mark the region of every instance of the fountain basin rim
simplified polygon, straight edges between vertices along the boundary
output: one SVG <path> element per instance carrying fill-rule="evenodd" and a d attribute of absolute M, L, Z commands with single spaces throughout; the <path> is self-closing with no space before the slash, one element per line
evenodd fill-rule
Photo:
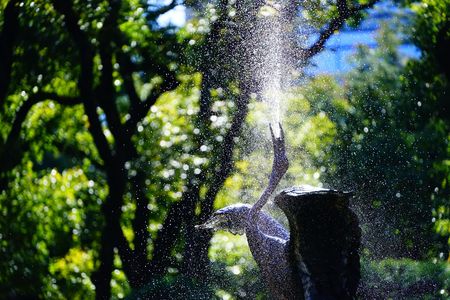
<path fill-rule="evenodd" d="M 324 200 L 332 200 L 338 198 L 343 198 L 348 199 L 353 196 L 353 192 L 349 191 L 341 191 L 333 189 L 320 188 L 307 185 L 301 185 L 303 186 L 292 187 L 284 189 L 275 197 L 274 202 L 277 204 L 284 199 L 289 198 L 297 198 L 298 200 L 302 199 L 321 198 Z"/>

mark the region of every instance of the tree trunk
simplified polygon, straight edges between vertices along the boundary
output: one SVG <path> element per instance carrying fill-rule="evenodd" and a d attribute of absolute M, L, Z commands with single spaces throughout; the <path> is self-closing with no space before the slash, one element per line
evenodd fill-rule
<path fill-rule="evenodd" d="M 111 295 L 111 291 L 110 284 L 112 276 L 114 255 L 114 248 L 118 243 L 118 239 L 122 234 L 120 223 L 120 219 L 122 214 L 123 195 L 125 191 L 125 182 L 123 172 L 119 166 L 116 166 L 108 170 L 108 177 L 109 195 L 102 207 L 105 223 L 102 232 L 99 256 L 100 265 L 93 275 L 93 282 L 96 288 L 96 299 L 109 299 Z"/>

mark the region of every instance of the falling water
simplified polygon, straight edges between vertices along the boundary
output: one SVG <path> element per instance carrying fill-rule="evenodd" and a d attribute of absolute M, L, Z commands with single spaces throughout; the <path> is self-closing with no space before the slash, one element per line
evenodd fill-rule
<path fill-rule="evenodd" d="M 267 5 L 262 8 L 260 13 L 261 21 L 260 44 L 262 57 L 260 59 L 257 70 L 255 70 L 255 74 L 260 82 L 259 83 L 261 90 L 261 98 L 265 106 L 267 112 L 265 121 L 274 124 L 281 122 L 281 106 L 282 82 L 283 70 L 282 72 L 283 61 L 282 40 L 280 32 L 281 22 L 279 7 L 273 4 L 272 6 Z M 278 126 L 273 126 L 276 135 L 279 136 L 279 131 Z"/>
<path fill-rule="evenodd" d="M 268 118 L 273 125 L 281 122 L 281 109 L 282 83 L 281 85 L 282 77 L 282 65 L 283 61 L 282 56 L 282 45 L 280 31 L 280 18 L 277 16 L 273 16 L 265 29 L 267 35 L 262 37 L 266 39 L 265 46 L 266 54 L 263 58 L 260 72 L 263 73 L 262 79 L 263 81 L 261 85 L 262 89 L 262 100 L 266 104 L 270 117 Z M 275 131 L 275 135 L 279 136 L 279 130 L 278 126 L 273 126 Z"/>
<path fill-rule="evenodd" d="M 291 71 L 295 68 L 288 57 L 290 52 L 289 48 L 292 44 L 292 33 L 288 28 L 292 29 L 294 26 L 293 21 L 288 18 L 289 1 L 285 0 L 281 0 L 277 2 L 271 1 L 267 1 L 265 5 L 260 8 L 258 30 L 257 34 L 258 36 L 256 45 L 259 56 L 255 58 L 255 64 L 254 75 L 258 82 L 260 97 L 265 107 L 265 111 L 260 122 L 264 123 L 264 127 L 267 131 L 267 123 L 277 124 L 282 122 L 283 116 L 283 96 L 286 92 L 291 81 Z M 273 126 L 275 135 L 279 136 L 279 130 L 278 126 Z"/>

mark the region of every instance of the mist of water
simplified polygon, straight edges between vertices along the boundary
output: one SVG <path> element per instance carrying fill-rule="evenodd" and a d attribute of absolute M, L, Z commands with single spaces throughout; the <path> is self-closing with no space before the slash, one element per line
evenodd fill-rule
<path fill-rule="evenodd" d="M 284 67 L 283 54 L 282 36 L 280 31 L 282 19 L 280 14 L 279 7 L 268 7 L 262 7 L 261 17 L 260 42 L 258 46 L 261 47 L 260 52 L 262 56 L 260 59 L 260 63 L 256 65 L 255 75 L 259 83 L 261 99 L 265 106 L 265 123 L 269 122 L 275 124 L 281 122 L 282 118 L 281 102 L 283 90 L 282 81 L 282 77 L 287 75 L 283 71 Z M 275 136 L 279 136 L 279 130 L 278 126 L 273 126 Z"/>
<path fill-rule="evenodd" d="M 254 57 L 254 66 L 253 73 L 258 85 L 260 98 L 263 104 L 264 113 L 260 115 L 261 128 L 267 132 L 267 127 L 268 123 L 276 124 L 282 122 L 285 109 L 284 96 L 290 87 L 290 84 L 293 80 L 292 76 L 293 72 L 297 67 L 290 57 L 292 46 L 299 37 L 294 31 L 297 24 L 289 16 L 288 10 L 291 4 L 286 0 L 281 0 L 276 2 L 270 1 L 260 8 L 256 42 L 252 46 L 258 48 L 255 52 L 258 57 Z M 275 135 L 279 136 L 279 126 L 272 126 L 274 130 Z"/>
<path fill-rule="evenodd" d="M 267 35 L 261 37 L 265 39 L 264 47 L 265 46 L 266 54 L 263 58 L 259 70 L 262 90 L 261 94 L 262 100 L 267 106 L 269 116 L 268 120 L 273 124 L 281 122 L 282 117 L 281 113 L 282 83 L 282 79 L 283 73 L 282 69 L 283 61 L 282 41 L 280 31 L 280 18 L 275 16 L 268 22 L 268 26 L 265 29 Z M 279 126 L 273 126 L 275 135 L 279 135 Z"/>

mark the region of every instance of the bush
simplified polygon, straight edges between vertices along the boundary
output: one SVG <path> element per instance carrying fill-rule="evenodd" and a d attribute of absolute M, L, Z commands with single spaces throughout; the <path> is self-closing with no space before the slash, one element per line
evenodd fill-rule
<path fill-rule="evenodd" d="M 171 277 L 167 276 L 153 279 L 152 281 L 142 288 L 134 291 L 127 297 L 128 300 L 143 299 L 178 300 L 176 299 L 191 300 L 206 300 L 212 298 L 212 292 L 208 285 L 203 283 L 197 282 L 194 279 L 179 275 L 175 277 Z"/>
<path fill-rule="evenodd" d="M 438 262 L 434 263 L 429 261 L 416 261 L 408 259 L 396 260 L 390 259 L 379 261 L 375 261 L 363 260 L 361 270 L 362 279 L 359 291 L 359 299 L 449 299 L 450 277 L 450 266 L 448 263 Z"/>

